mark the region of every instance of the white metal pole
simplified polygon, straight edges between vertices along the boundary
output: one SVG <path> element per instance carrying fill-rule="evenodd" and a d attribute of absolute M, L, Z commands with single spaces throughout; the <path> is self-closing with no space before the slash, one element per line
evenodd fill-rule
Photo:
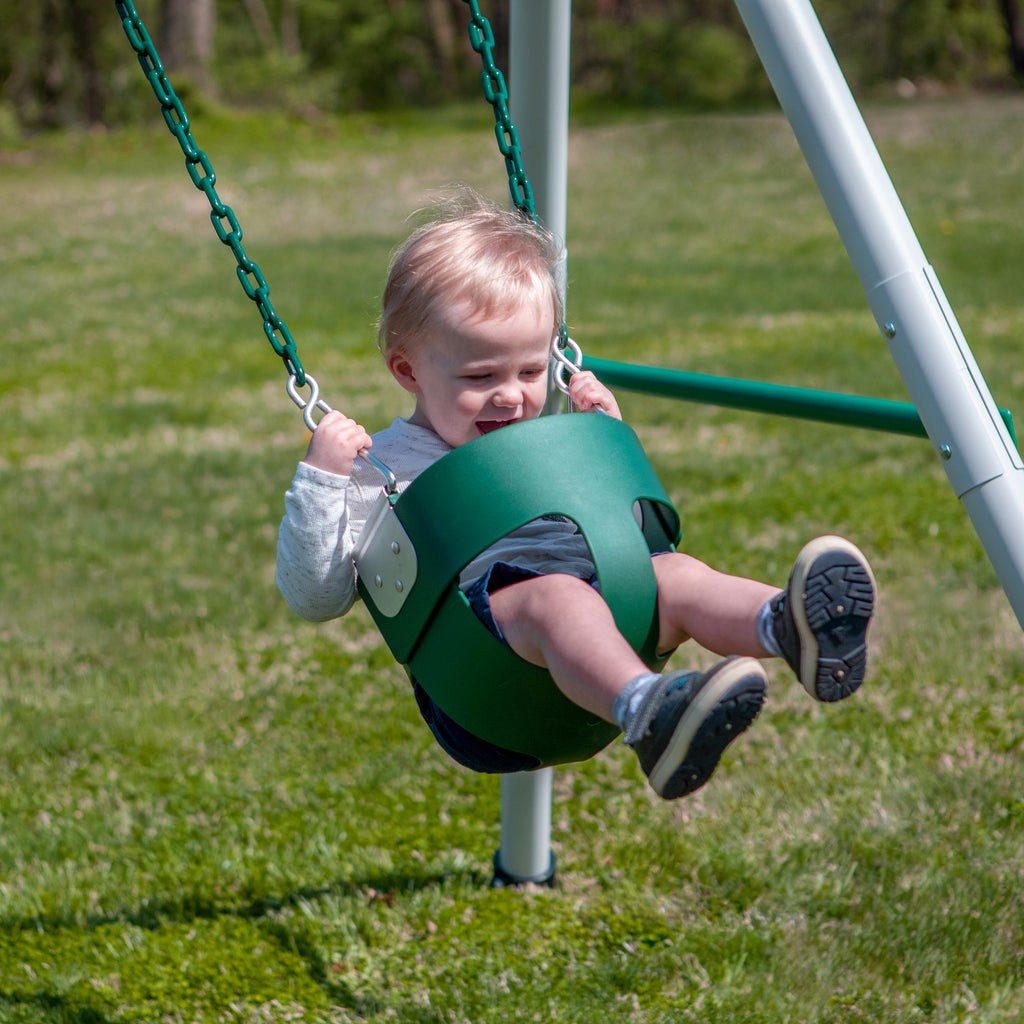
<path fill-rule="evenodd" d="M 510 112 L 518 131 L 524 167 L 531 183 L 538 217 L 551 231 L 564 241 L 566 232 L 571 2 L 567 0 L 510 0 Z"/>
<path fill-rule="evenodd" d="M 551 846 L 551 831 L 553 768 L 547 767 L 539 771 L 501 775 L 501 822 L 500 845 L 494 859 L 495 885 L 516 885 L 530 882 L 549 885 L 554 883 L 556 866 Z"/>
<path fill-rule="evenodd" d="M 867 296 L 868 302 L 953 488 L 968 513 L 1020 623 L 1024 629 L 1024 466 L 938 281 L 923 252 L 809 0 L 736 0 L 738 9 L 820 189 Z"/>
<path fill-rule="evenodd" d="M 567 192 L 570 20 L 571 0 L 512 0 L 510 7 L 510 112 L 518 133 L 524 168 L 530 181 L 538 218 L 559 237 L 565 240 Z M 496 881 L 507 883 L 553 882 L 555 866 L 550 843 L 553 769 L 547 768 L 538 771 L 503 776 L 501 786 L 501 841 L 495 860 Z"/>

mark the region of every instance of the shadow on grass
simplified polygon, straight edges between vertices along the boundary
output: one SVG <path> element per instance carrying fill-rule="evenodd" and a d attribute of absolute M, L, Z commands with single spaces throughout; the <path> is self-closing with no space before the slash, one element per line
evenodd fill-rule
<path fill-rule="evenodd" d="M 164 927 L 188 925 L 193 922 L 232 919 L 258 922 L 261 936 L 302 961 L 310 979 L 332 1003 L 352 1008 L 366 1017 L 383 1011 L 389 1004 L 377 994 L 358 993 L 336 974 L 315 934 L 295 926 L 279 913 L 325 900 L 348 901 L 365 906 L 388 907 L 411 896 L 453 885 L 483 888 L 491 880 L 481 872 L 468 870 L 418 873 L 390 872 L 317 886 L 300 886 L 279 895 L 264 895 L 232 905 L 194 893 L 183 892 L 176 897 L 143 901 L 136 909 L 106 914 L 93 914 L 82 920 L 56 913 L 27 917 L 7 925 L 8 932 L 62 933 L 79 936 L 76 941 L 91 942 L 89 936 L 103 928 L 129 926 L 157 933 Z M 106 1024 L 110 1020 L 102 1010 L 82 1002 L 82 993 L 29 984 L 10 987 L 0 982 L 0 1020 L 52 1024 Z M 345 914 L 343 906 L 334 913 Z"/>
<path fill-rule="evenodd" d="M 51 992 L 34 992 L 30 994 L 8 994 L 0 995 L 0 1019 L 12 1022 L 23 1021 L 43 1022 L 55 1024 L 113 1024 L 112 1019 L 93 1007 L 74 1005 L 77 1001 Z"/>
<path fill-rule="evenodd" d="M 73 929 L 89 932 L 105 926 L 125 924 L 148 930 L 156 930 L 168 924 L 229 917 L 256 920 L 277 912 L 329 897 L 349 899 L 360 898 L 371 904 L 392 904 L 400 897 L 435 889 L 461 881 L 472 887 L 487 887 L 491 880 L 488 873 L 468 869 L 463 871 L 442 871 L 426 873 L 392 872 L 317 886 L 302 886 L 282 894 L 262 896 L 234 905 L 195 893 L 186 893 L 158 900 L 144 899 L 137 909 L 104 914 L 90 914 L 84 920 L 58 913 L 27 916 L 17 921 L 9 921 L 5 927 L 12 931 L 49 931 L 59 929 Z"/>
<path fill-rule="evenodd" d="M 464 871 L 441 871 L 419 874 L 404 872 L 392 872 L 316 887 L 302 887 L 279 897 L 262 897 L 254 900 L 246 906 L 237 908 L 231 912 L 244 917 L 257 918 L 313 900 L 329 897 L 362 898 L 371 904 L 393 904 L 397 898 L 442 887 L 461 880 L 472 886 L 484 887 L 490 884 L 490 877 L 484 873 L 468 869 Z"/>

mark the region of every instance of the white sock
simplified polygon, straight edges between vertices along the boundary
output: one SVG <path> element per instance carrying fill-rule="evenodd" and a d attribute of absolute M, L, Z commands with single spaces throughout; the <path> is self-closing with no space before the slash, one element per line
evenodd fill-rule
<path fill-rule="evenodd" d="M 781 653 L 774 631 L 773 619 L 770 601 L 767 601 L 758 612 L 757 627 L 758 639 L 769 655 L 779 657 Z"/>
<path fill-rule="evenodd" d="M 634 716 L 648 688 L 660 678 L 658 673 L 642 673 L 629 681 L 615 699 L 613 706 L 613 714 L 617 723 L 624 733 L 628 731 L 628 727 Z"/>

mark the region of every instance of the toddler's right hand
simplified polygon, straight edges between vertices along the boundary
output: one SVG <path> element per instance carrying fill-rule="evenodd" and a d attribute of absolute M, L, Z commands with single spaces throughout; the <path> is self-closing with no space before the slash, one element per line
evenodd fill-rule
<path fill-rule="evenodd" d="M 304 462 L 319 469 L 343 476 L 350 476 L 355 459 L 359 454 L 370 449 L 372 442 L 370 435 L 360 424 L 337 411 L 331 411 L 323 416 L 312 435 Z"/>

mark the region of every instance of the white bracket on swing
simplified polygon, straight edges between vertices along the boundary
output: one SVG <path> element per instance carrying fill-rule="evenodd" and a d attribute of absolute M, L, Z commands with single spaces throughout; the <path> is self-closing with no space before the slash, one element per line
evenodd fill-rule
<path fill-rule="evenodd" d="M 390 618 L 396 616 L 403 606 L 417 578 L 418 562 L 414 547 L 393 508 L 392 496 L 383 491 L 371 512 L 362 531 L 355 555 L 356 568 L 367 595 L 383 615 Z"/>

